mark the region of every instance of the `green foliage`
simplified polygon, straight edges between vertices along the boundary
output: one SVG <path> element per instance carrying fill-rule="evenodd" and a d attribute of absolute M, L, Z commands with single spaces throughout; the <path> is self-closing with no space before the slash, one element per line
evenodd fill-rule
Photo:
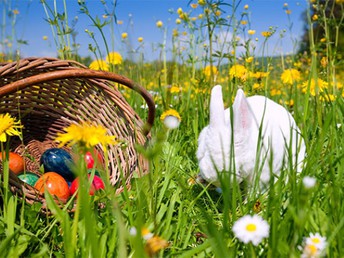
<path fill-rule="evenodd" d="M 0 183 L 0 257 L 219 257 L 300 257 L 306 236 L 316 232 L 327 238 L 325 253 L 328 257 L 342 257 L 344 253 L 342 237 L 344 233 L 344 163 L 342 147 L 344 143 L 344 115 L 343 86 L 339 82 L 343 77 L 337 66 L 336 45 L 331 46 L 332 51 L 325 51 L 323 56 L 334 62 L 321 63 L 318 57 L 303 55 L 293 55 L 278 57 L 256 56 L 250 44 L 252 37 L 246 34 L 243 54 L 232 53 L 239 42 L 234 40 L 220 44 L 217 34 L 235 28 L 237 34 L 246 32 L 241 22 L 249 18 L 246 12 L 236 17 L 238 3 L 234 1 L 230 6 L 224 1 L 198 1 L 205 18 L 198 22 L 192 21 L 191 13 L 180 12 L 181 24 L 190 36 L 187 46 L 187 53 L 179 53 L 175 48 L 170 63 L 166 58 L 166 31 L 162 26 L 163 42 L 160 46 L 161 59 L 150 63 L 145 62 L 143 56 L 137 61 L 126 59 L 116 68 L 116 72 L 127 76 L 150 90 L 157 104 L 157 119 L 151 133 L 151 138 L 147 145 L 136 148 L 149 160 L 150 172 L 142 177 L 134 176 L 130 188 L 117 195 L 114 187 L 107 184 L 105 189 L 94 196 L 88 196 L 89 181 L 83 172 L 83 184 L 77 196 L 73 196 L 69 204 L 75 203 L 75 210 L 69 213 L 66 206 L 58 206 L 47 192 L 45 196 L 51 214 L 41 213 L 41 204 L 29 204 L 11 193 L 8 184 L 8 161 L 4 161 Z M 221 178 L 222 193 L 218 193 L 212 186 L 194 182 L 199 171 L 196 157 L 197 141 L 200 132 L 208 123 L 210 87 L 216 83 L 224 85 L 225 106 L 230 106 L 237 87 L 242 86 L 248 95 L 263 94 L 282 104 L 292 112 L 301 130 L 307 145 L 306 165 L 299 175 L 289 166 L 275 182 L 271 181 L 268 190 L 260 192 L 244 183 L 238 184 L 233 176 L 226 175 Z M 51 25 L 58 53 L 61 58 L 77 58 L 77 46 L 70 37 L 74 32 L 74 25 L 69 26 L 66 7 L 63 13 L 57 13 L 43 1 L 47 14 L 47 20 Z M 242 243 L 232 231 L 233 224 L 245 214 L 258 214 L 268 222 L 270 229 L 269 237 L 256 246 Z M 79 1 L 81 10 L 92 22 L 101 35 L 101 40 L 97 39 L 92 32 L 88 32 L 93 41 L 90 47 L 97 58 L 102 58 L 113 50 L 113 41 L 107 42 L 102 33 L 106 26 L 115 26 L 115 10 L 107 12 L 114 19 L 106 23 L 91 14 L 85 1 Z M 159 119 L 160 115 L 169 108 L 177 109 L 182 119 L 178 129 L 168 130 Z M 144 119 L 147 111 L 140 96 L 119 86 L 119 89 L 138 114 Z M 288 84 L 281 79 L 281 73 L 292 67 L 301 73 L 300 79 Z M 161 241 L 161 248 L 153 253 L 150 240 L 145 239 L 143 232 L 147 230 Z M 235 75 L 229 77 L 229 69 L 240 63 L 246 70 L 245 78 Z M 315 187 L 307 188 L 303 182 L 306 175 L 316 179 Z M 228 22 L 221 14 L 228 7 L 233 14 Z M 210 64 L 217 68 L 206 75 L 204 68 Z M 205 38 L 209 43 L 201 50 L 197 47 Z M 311 49 L 321 49 L 315 40 L 311 45 Z M 329 84 L 321 89 L 318 78 Z M 99 40 L 109 44 L 103 50 L 100 46 Z M 264 72 L 268 75 L 253 77 L 255 72 Z M 177 37 L 172 37 L 173 44 L 181 44 Z M 219 43 L 219 52 L 213 49 L 214 42 Z M 276 33 L 275 28 L 270 28 L 269 33 Z M 266 48 L 269 37 L 263 42 Z M 245 61 L 253 56 L 255 61 Z M 86 65 L 92 60 L 84 59 Z M 79 164 L 81 172 L 84 164 Z M 317 82 L 313 86 L 312 79 Z"/>

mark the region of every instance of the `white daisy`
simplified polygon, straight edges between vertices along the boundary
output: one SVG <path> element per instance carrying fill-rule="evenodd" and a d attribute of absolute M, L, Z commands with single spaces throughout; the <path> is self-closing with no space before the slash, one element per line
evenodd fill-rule
<path fill-rule="evenodd" d="M 326 238 L 322 236 L 318 233 L 312 234 L 314 233 L 310 233 L 310 236 L 304 239 L 304 245 L 303 252 L 301 256 L 303 258 L 314 258 L 321 257 L 323 252 L 327 245 L 327 243 Z"/>
<path fill-rule="evenodd" d="M 238 239 L 246 244 L 250 242 L 257 246 L 263 239 L 269 236 L 269 225 L 264 219 L 259 216 L 255 214 L 256 215 L 250 216 L 252 215 L 246 215 L 237 220 L 234 224 L 232 229 L 235 235 Z"/>
<path fill-rule="evenodd" d="M 303 251 L 301 255 L 301 258 L 315 258 L 320 257 L 320 253 L 318 249 L 315 245 L 311 244 L 309 244 L 304 246 Z"/>
<path fill-rule="evenodd" d="M 316 246 L 319 250 L 323 250 L 325 249 L 327 244 L 326 239 L 327 238 L 322 236 L 318 233 L 314 233 L 316 234 L 310 233 L 310 236 L 306 238 L 305 239 L 306 246 L 308 244 L 312 244 Z"/>
<path fill-rule="evenodd" d="M 136 236 L 137 235 L 137 231 L 136 227 L 131 227 L 129 230 L 129 234 L 132 236 Z"/>
<path fill-rule="evenodd" d="M 309 176 L 305 176 L 302 180 L 304 187 L 308 189 L 311 188 L 313 188 L 315 186 L 316 182 L 316 178 Z"/>

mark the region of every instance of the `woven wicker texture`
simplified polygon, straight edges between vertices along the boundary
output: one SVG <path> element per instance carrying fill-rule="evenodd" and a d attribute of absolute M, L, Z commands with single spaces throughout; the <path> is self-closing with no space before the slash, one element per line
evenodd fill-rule
<path fill-rule="evenodd" d="M 135 148 L 135 144 L 144 145 L 149 137 L 149 131 L 153 123 L 155 112 L 154 103 L 147 91 L 127 78 L 110 72 L 96 71 L 88 69 L 84 66 L 74 61 L 68 61 L 51 58 L 28 58 L 10 63 L 0 63 L 0 113 L 7 113 L 19 119 L 24 126 L 23 133 L 24 141 L 19 141 L 17 136 L 12 138 L 10 144 L 10 149 L 21 154 L 25 157 L 26 169 L 38 174 L 40 156 L 46 149 L 58 146 L 55 141 L 56 134 L 72 123 L 83 121 L 90 121 L 107 128 L 109 135 L 115 135 L 123 144 L 109 146 L 108 151 L 109 159 L 110 183 L 117 188 L 117 192 L 122 191 L 121 175 L 126 181 L 126 185 L 130 187 L 130 180 L 135 172 L 139 175 L 149 172 L 147 161 L 138 154 Z M 148 106 L 147 120 L 145 124 L 116 88 L 116 83 L 126 86 L 139 93 L 145 100 Z M 10 175 L 11 189 L 25 197 L 28 202 L 40 201 L 44 203 L 44 198 L 31 187 L 16 180 L 16 176 Z"/>

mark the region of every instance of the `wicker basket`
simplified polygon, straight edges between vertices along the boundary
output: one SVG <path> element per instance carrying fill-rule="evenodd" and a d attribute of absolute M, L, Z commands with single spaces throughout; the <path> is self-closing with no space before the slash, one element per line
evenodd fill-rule
<path fill-rule="evenodd" d="M 28 58 L 10 63 L 0 63 L 0 114 L 7 113 L 20 119 L 23 126 L 23 142 L 17 137 L 11 137 L 10 150 L 21 154 L 25 157 L 26 170 L 38 173 L 40 157 L 46 149 L 58 146 L 54 141 L 56 134 L 72 123 L 83 121 L 92 121 L 107 128 L 110 135 L 114 135 L 126 144 L 110 146 L 108 150 L 109 160 L 110 181 L 118 193 L 123 190 L 123 184 L 130 188 L 130 180 L 135 172 L 139 175 L 148 173 L 148 163 L 135 149 L 135 144 L 144 145 L 149 138 L 149 132 L 154 120 L 155 110 L 154 102 L 146 90 L 125 77 L 112 73 L 92 70 L 74 61 L 68 61 L 51 58 Z M 145 124 L 116 88 L 116 83 L 126 86 L 140 94 L 148 104 L 148 116 Z M 12 192 L 21 196 L 29 203 L 39 202 L 43 203 L 42 209 L 46 209 L 44 196 L 35 189 L 19 180 L 15 174 L 10 171 L 9 181 Z M 121 182 L 121 178 L 125 178 L 126 182 Z"/>

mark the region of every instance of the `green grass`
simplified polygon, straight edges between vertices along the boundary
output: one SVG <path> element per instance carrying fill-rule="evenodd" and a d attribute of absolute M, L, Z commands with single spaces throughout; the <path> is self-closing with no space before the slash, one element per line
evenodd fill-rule
<path fill-rule="evenodd" d="M 312 50 L 317 49 L 319 57 L 296 55 L 277 57 L 255 57 L 254 63 L 244 63 L 244 58 L 251 55 L 249 47 L 243 56 L 232 56 L 228 53 L 221 53 L 228 58 L 228 64 L 220 63 L 209 51 L 202 62 L 197 63 L 192 55 L 196 53 L 194 42 L 190 42 L 187 56 L 174 53 L 173 59 L 181 62 L 168 61 L 164 59 L 151 63 L 126 60 L 119 66 L 113 67 L 114 71 L 130 78 L 153 91 L 157 107 L 156 119 L 147 148 L 138 148 L 150 163 L 149 173 L 142 177 L 134 177 L 131 182 L 131 189 L 125 189 L 121 194 L 115 194 L 115 188 L 108 185 L 104 191 L 95 196 L 89 196 L 86 188 L 81 188 L 77 201 L 76 212 L 68 213 L 65 207 L 58 207 L 48 194 L 46 198 L 52 216 L 40 212 L 41 205 L 37 203 L 30 205 L 10 192 L 8 185 L 8 162 L 4 161 L 0 189 L 0 257 L 243 257 L 300 257 L 305 237 L 317 232 L 328 240 L 324 254 L 328 257 L 343 257 L 344 253 L 344 161 L 343 157 L 344 135 L 344 102 L 342 96 L 342 87 L 338 84 L 343 78 L 341 62 L 334 53 L 337 46 L 327 45 L 324 50 L 322 43 L 314 42 L 308 47 Z M 200 131 L 209 123 L 209 95 L 211 87 L 218 83 L 223 85 L 226 106 L 230 106 L 237 87 L 242 85 L 248 95 L 260 94 L 268 96 L 277 102 L 294 100 L 294 105 L 285 105 L 292 113 L 303 134 L 307 148 L 306 165 L 300 175 L 288 167 L 275 183 L 271 182 L 267 190 L 261 193 L 246 185 L 239 185 L 232 177 L 222 180 L 222 194 L 218 193 L 213 187 L 189 183 L 200 173 L 196 157 L 197 141 Z M 265 219 L 270 227 L 269 237 L 257 246 L 243 244 L 235 236 L 232 230 L 233 223 L 245 214 L 257 214 Z M 252 71 L 270 72 L 268 76 L 261 79 L 251 77 L 244 81 L 239 78 L 230 79 L 227 72 L 235 63 L 242 63 Z M 223 29 L 222 22 L 213 12 L 198 27 L 187 21 L 182 22 L 197 39 L 203 29 Z M 159 119 L 160 115 L 171 107 L 178 111 L 183 119 L 178 129 L 168 131 Z M 146 229 L 168 242 L 168 246 L 153 254 L 148 252 L 148 242 L 141 234 L 141 229 Z M 127 100 L 144 120 L 148 111 L 140 107 L 144 103 L 140 96 L 128 90 L 120 88 Z M 302 79 L 292 85 L 282 84 L 280 76 L 286 68 L 296 68 L 300 71 Z M 71 52 L 63 53 L 63 46 L 71 43 L 66 34 L 55 38 L 58 52 L 61 58 L 73 56 Z M 314 97 L 311 93 L 311 78 L 321 78 L 329 84 L 323 92 L 318 92 Z M 219 71 L 217 78 L 204 76 L 203 67 L 210 63 L 215 63 Z M 306 175 L 316 178 L 316 185 L 308 190 L 301 181 Z M 331 61 L 324 68 L 320 63 L 321 54 Z M 174 93 L 169 91 L 167 85 L 180 87 L 180 92 Z M 331 102 L 320 99 L 332 93 L 336 98 Z M 56 22 L 51 28 L 60 31 L 63 23 Z M 105 54 L 102 49 L 95 49 L 95 55 Z M 305 92 L 300 86 L 303 82 L 306 86 Z M 255 83 L 261 83 L 259 88 L 254 87 Z M 55 13 L 51 8 L 49 16 Z M 301 61 L 300 67 L 294 64 Z M 162 52 L 167 50 L 161 45 Z"/>

